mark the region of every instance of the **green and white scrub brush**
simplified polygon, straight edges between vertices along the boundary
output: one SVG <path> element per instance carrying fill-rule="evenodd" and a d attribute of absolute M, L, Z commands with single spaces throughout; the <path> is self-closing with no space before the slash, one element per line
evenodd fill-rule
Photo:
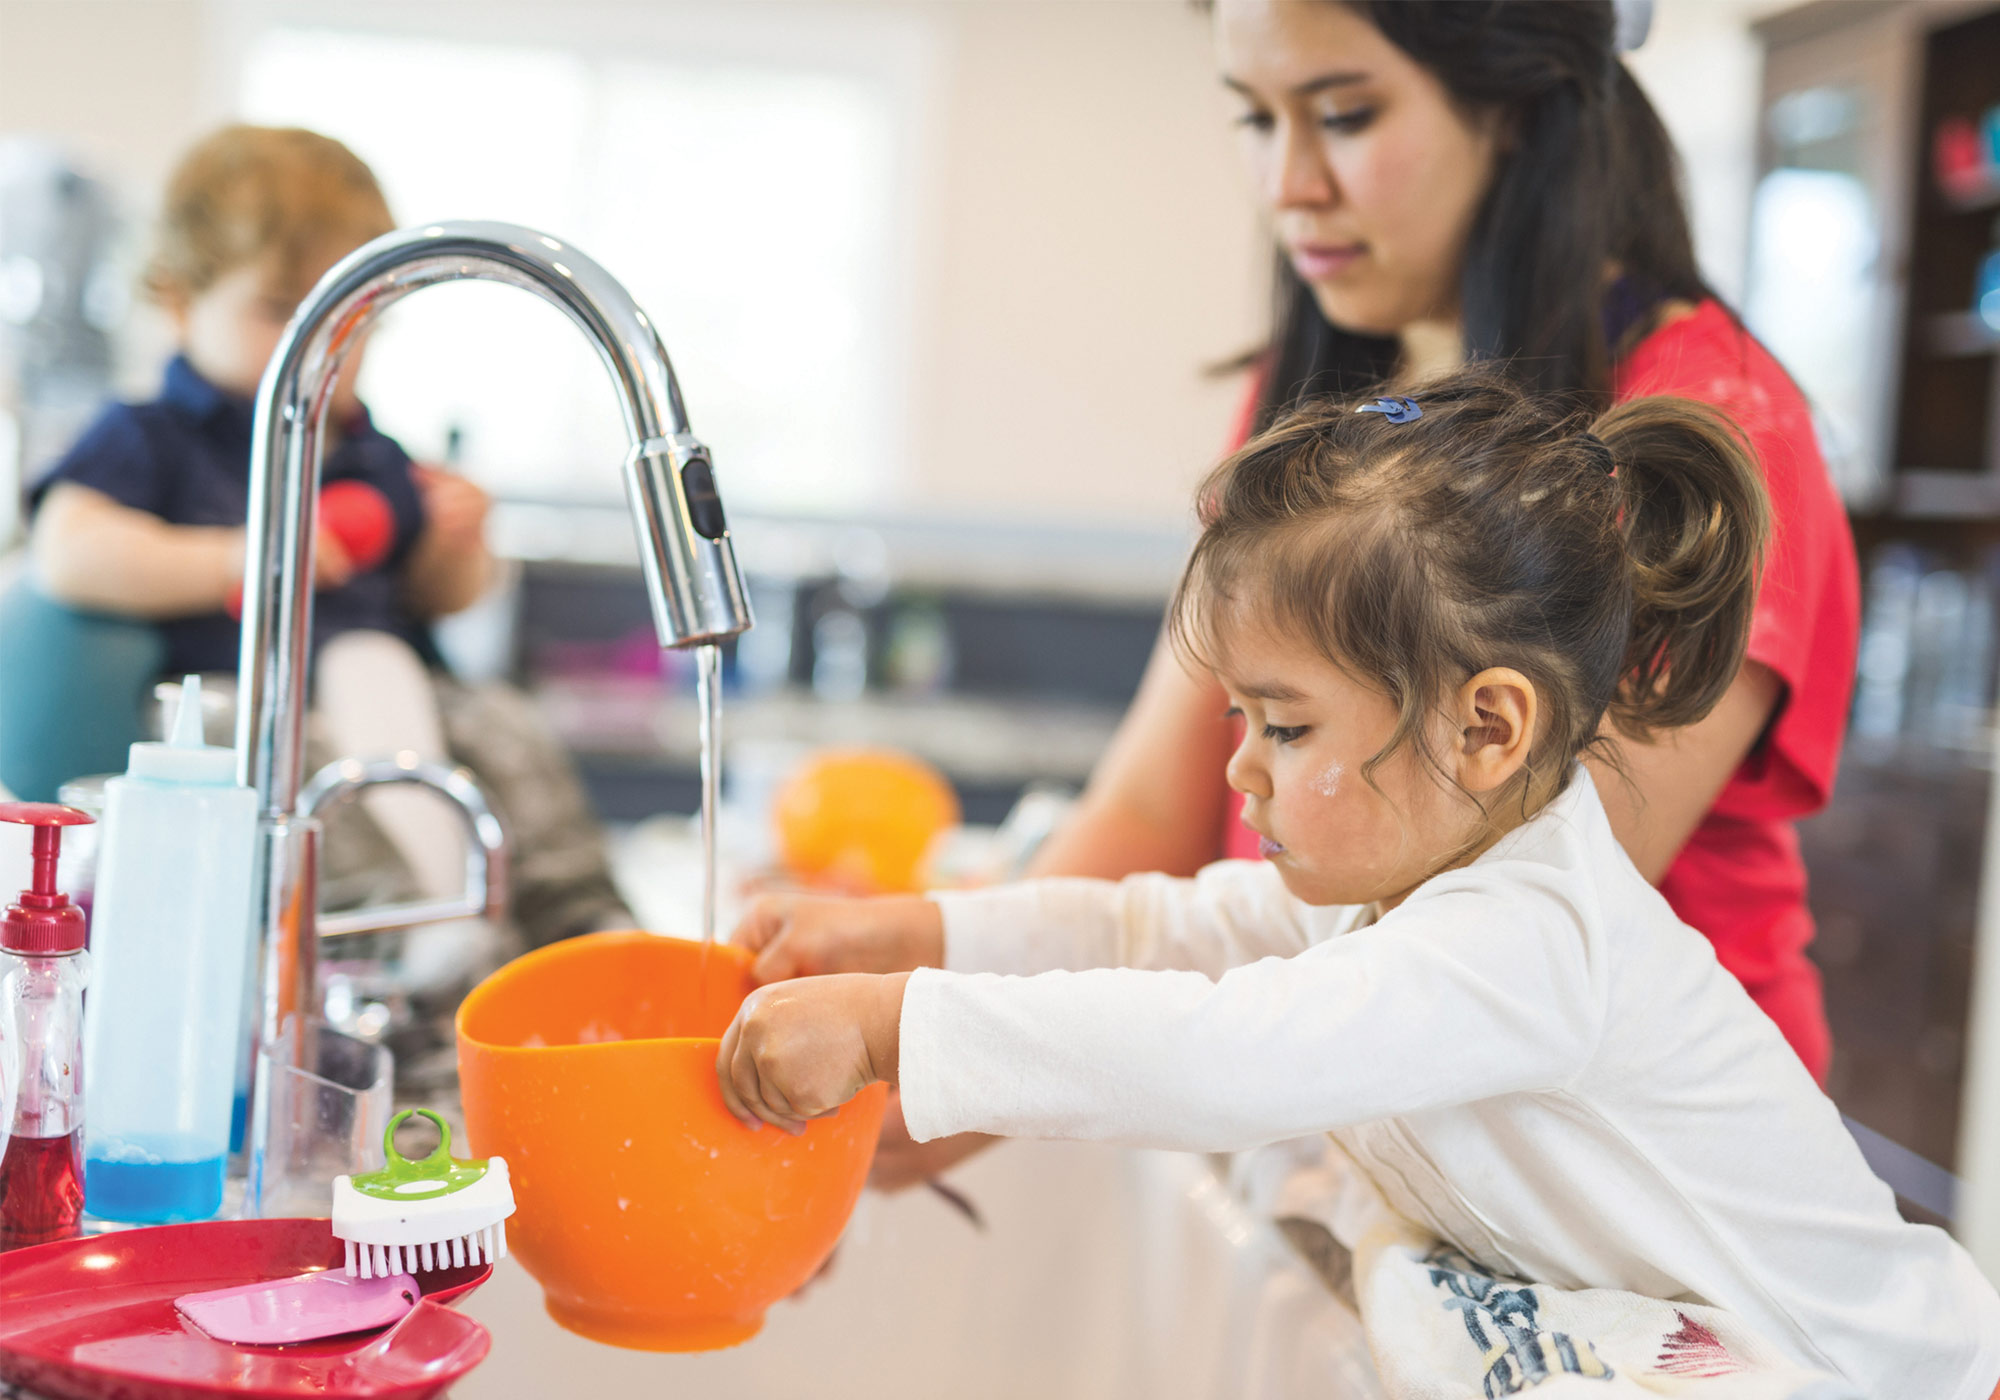
<path fill-rule="evenodd" d="M 440 1116 L 428 1110 L 404 1110 L 392 1117 L 384 1136 L 387 1166 L 374 1172 L 334 1178 L 331 1232 L 346 1243 L 346 1274 L 364 1279 L 494 1262 L 506 1255 L 504 1220 L 516 1210 L 504 1158 L 465 1160 L 450 1156 L 450 1128 Z M 440 1132 L 439 1146 L 428 1156 L 414 1162 L 400 1155 L 393 1142 L 399 1125 L 418 1114 L 430 1120 Z"/>

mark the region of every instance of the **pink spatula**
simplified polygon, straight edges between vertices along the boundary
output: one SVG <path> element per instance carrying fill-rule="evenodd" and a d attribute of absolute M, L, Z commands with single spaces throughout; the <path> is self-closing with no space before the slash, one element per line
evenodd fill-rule
<path fill-rule="evenodd" d="M 175 1300 L 176 1310 L 208 1336 L 230 1344 L 285 1345 L 387 1327 L 412 1311 L 422 1291 L 409 1274 L 363 1279 L 350 1278 L 338 1269 L 305 1274 L 291 1279 L 239 1286 L 186 1295 Z"/>

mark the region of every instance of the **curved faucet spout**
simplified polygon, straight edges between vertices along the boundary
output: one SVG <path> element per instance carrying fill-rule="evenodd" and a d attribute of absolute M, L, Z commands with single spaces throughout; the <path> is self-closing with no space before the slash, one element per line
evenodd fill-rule
<path fill-rule="evenodd" d="M 376 317 L 409 293 L 440 283 L 478 278 L 523 287 L 563 310 L 593 343 L 613 381 L 632 445 L 626 464 L 627 489 L 660 643 L 670 649 L 720 642 L 746 631 L 753 621 L 706 448 L 692 435 L 671 363 L 656 328 L 620 284 L 590 259 L 553 237 L 502 223 L 456 222 L 391 233 L 361 248 L 329 271 L 295 314 L 259 387 L 253 445 L 237 735 L 241 779 L 258 791 L 272 815 L 291 812 L 303 777 L 304 682 L 310 645 L 311 561 L 324 417 L 343 359 Z"/>
<path fill-rule="evenodd" d="M 258 391 L 251 468 L 236 737 L 240 780 L 259 794 L 260 824 L 254 899 L 259 936 L 258 1065 L 251 1112 L 249 1210 L 262 1213 L 272 1110 L 271 1060 L 303 1063 L 308 1048 L 316 956 L 316 823 L 300 809 L 319 480 L 326 412 L 341 365 L 376 316 L 410 293 L 438 283 L 474 279 L 520 286 L 562 309 L 593 343 L 614 383 L 631 444 L 624 475 L 658 637 L 663 648 L 715 645 L 748 630 L 753 620 L 706 448 L 692 433 L 669 358 L 656 328 L 621 285 L 591 260 L 557 239 L 508 223 L 454 222 L 396 232 L 371 242 L 336 265 L 311 292 L 288 325 Z"/>

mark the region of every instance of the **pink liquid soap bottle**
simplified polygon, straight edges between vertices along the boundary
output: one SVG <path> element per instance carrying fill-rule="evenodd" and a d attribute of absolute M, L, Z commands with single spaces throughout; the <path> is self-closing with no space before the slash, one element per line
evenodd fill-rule
<path fill-rule="evenodd" d="M 89 823 L 93 818 L 73 808 L 47 803 L 0 803 L 0 820 L 33 826 L 33 883 L 0 917 L 0 1113 L 8 1134 L 0 1143 L 0 1251 L 73 1237 L 79 1233 L 83 1203 L 81 1031 L 83 993 L 88 974 L 84 913 L 55 888 L 62 826 Z"/>

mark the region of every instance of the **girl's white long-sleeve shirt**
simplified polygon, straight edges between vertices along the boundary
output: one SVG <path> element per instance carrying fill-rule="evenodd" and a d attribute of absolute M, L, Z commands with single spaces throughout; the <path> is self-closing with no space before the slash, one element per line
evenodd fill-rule
<path fill-rule="evenodd" d="M 1293 899 L 1264 862 L 1218 862 L 1193 879 L 1053 880 L 940 896 L 948 967 L 913 974 L 902 1007 L 899 1075 L 904 1115 L 917 1140 L 968 1131 L 1232 1151 L 1325 1131 L 1366 1171 L 1391 1206 L 1496 1272 L 1570 1288 L 1608 1287 L 1729 1308 L 1806 1364 L 1839 1372 L 1870 1395 L 1986 1400 L 2000 1374 L 2000 1297 L 1943 1231 L 1905 1223 L 1826 1099 L 1770 1021 L 1625 857 L 1585 770 L 1562 796 L 1467 867 L 1434 877 L 1379 920 L 1360 907 L 1312 907 Z"/>

